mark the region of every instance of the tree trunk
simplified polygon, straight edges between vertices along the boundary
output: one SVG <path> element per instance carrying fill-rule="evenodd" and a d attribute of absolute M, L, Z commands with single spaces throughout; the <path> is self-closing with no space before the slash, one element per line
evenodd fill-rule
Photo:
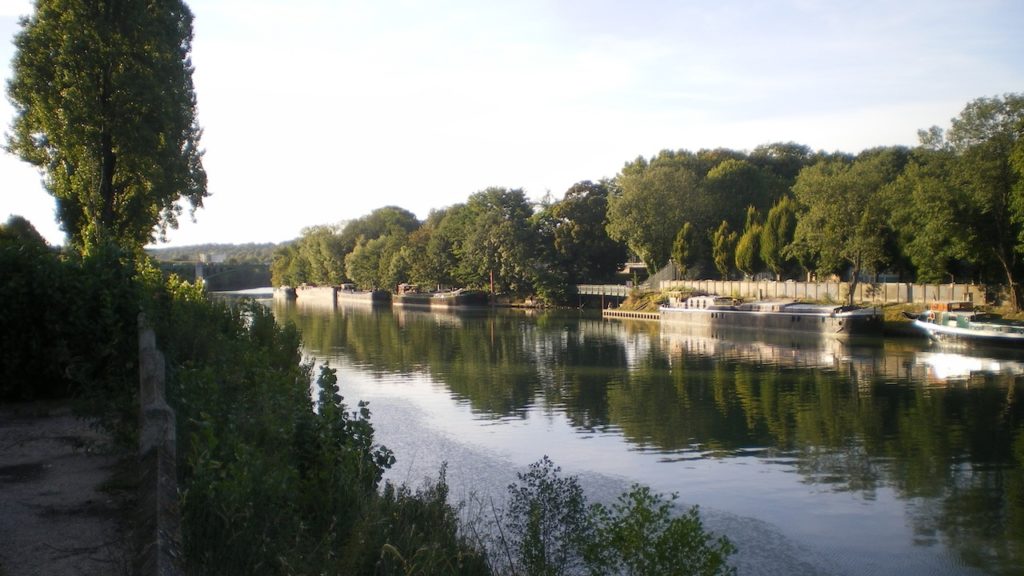
<path fill-rule="evenodd" d="M 97 232 L 106 236 L 115 230 L 114 191 L 113 179 L 116 159 L 114 151 L 113 139 L 110 129 L 111 120 L 113 113 L 111 100 L 112 96 L 112 79 L 109 63 L 103 73 L 101 92 L 101 122 L 103 123 L 100 141 L 99 159 L 100 163 L 99 194 L 102 205 L 102 211 Z"/>
<path fill-rule="evenodd" d="M 102 201 L 103 209 L 101 220 L 101 227 L 107 231 L 115 230 L 114 195 L 113 176 L 115 164 L 115 155 L 113 151 L 112 138 L 108 131 L 104 131 L 101 140 L 101 157 L 100 188 L 99 193 Z"/>
<path fill-rule="evenodd" d="M 1020 309 L 1018 293 L 1019 287 L 1015 280 L 1012 269 L 1012 266 L 1000 254 L 996 254 L 998 259 L 1003 268 L 1007 278 L 1007 287 L 1009 294 L 1011 308 L 1015 312 L 1019 312 Z"/>
<path fill-rule="evenodd" d="M 851 275 L 848 295 L 847 296 L 847 306 L 853 306 L 854 302 L 854 297 L 859 280 L 859 275 L 861 268 L 861 258 L 857 257 L 850 261 L 851 267 Z"/>

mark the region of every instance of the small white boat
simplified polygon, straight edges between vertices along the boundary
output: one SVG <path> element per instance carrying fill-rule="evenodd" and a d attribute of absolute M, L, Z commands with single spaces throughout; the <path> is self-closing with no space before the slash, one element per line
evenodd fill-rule
<path fill-rule="evenodd" d="M 972 302 L 932 302 L 927 310 L 913 317 L 913 325 L 923 333 L 935 340 L 951 340 L 1003 346 L 1024 347 L 1024 323 L 1006 320 L 996 314 L 986 313 L 975 309 Z"/>

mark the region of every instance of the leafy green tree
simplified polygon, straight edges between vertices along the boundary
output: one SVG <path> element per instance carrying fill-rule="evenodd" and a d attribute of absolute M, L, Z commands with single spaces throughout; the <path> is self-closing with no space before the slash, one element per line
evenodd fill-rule
<path fill-rule="evenodd" d="M 736 245 L 735 259 L 736 267 L 747 276 L 752 276 L 759 272 L 763 265 L 760 256 L 760 239 L 762 232 L 762 226 L 757 209 L 753 206 L 748 206 L 745 228 Z"/>
<path fill-rule="evenodd" d="M 420 223 L 413 213 L 405 209 L 394 206 L 387 206 L 374 210 L 369 214 L 351 221 L 342 227 L 339 232 L 339 249 L 342 258 L 354 249 L 360 238 L 370 240 L 391 234 L 408 234 L 419 228 Z"/>
<path fill-rule="evenodd" d="M 345 256 L 346 276 L 362 289 L 374 289 L 380 287 L 379 280 L 379 272 L 381 263 L 385 250 L 385 241 L 379 238 L 368 240 L 362 239 L 351 252 Z"/>
<path fill-rule="evenodd" d="M 555 203 L 546 198 L 536 208 L 530 219 L 535 248 L 532 257 L 532 275 L 533 293 L 540 301 L 550 303 L 561 303 L 566 301 L 570 284 L 577 284 L 568 280 L 569 274 L 573 267 L 571 263 L 566 263 L 559 253 L 556 240 L 559 228 L 563 223 L 554 216 Z"/>
<path fill-rule="evenodd" d="M 490 287 L 492 279 L 495 291 L 522 294 L 530 291 L 535 274 L 534 261 L 531 256 L 535 253 L 535 238 L 531 224 L 532 209 L 522 190 L 492 187 L 472 195 L 466 205 L 467 218 L 462 241 L 456 252 L 459 260 L 458 269 L 458 278 L 465 287 Z"/>
<path fill-rule="evenodd" d="M 306 227 L 297 243 L 298 255 L 303 260 L 302 269 L 305 275 L 301 283 L 309 283 L 319 285 L 333 285 L 341 283 L 345 275 L 344 264 L 345 254 L 336 227 L 325 225 Z"/>
<path fill-rule="evenodd" d="M 57 217 L 73 245 L 85 249 L 109 241 L 138 249 L 177 225 L 182 199 L 198 210 L 207 194 L 205 172 L 202 166 L 191 63 L 192 13 L 181 0 L 156 0 L 149 2 L 78 2 L 70 0 L 37 0 L 33 16 L 23 19 L 15 41 L 16 51 L 8 94 L 16 112 L 6 148 L 42 171 L 47 190 L 57 199 Z"/>
<path fill-rule="evenodd" d="M 784 249 L 792 242 L 796 224 L 796 215 L 797 207 L 795 201 L 790 196 L 784 196 L 768 211 L 759 241 L 761 258 L 764 263 L 776 276 L 777 280 L 781 280 L 782 275 L 791 267 L 791 258 L 784 254 Z"/>
<path fill-rule="evenodd" d="M 460 283 L 459 270 L 462 248 L 469 234 L 469 229 L 473 215 L 465 204 L 456 204 L 440 211 L 432 212 L 426 225 L 431 232 L 426 248 L 426 259 L 424 263 L 424 273 L 430 284 L 441 286 L 454 286 Z"/>
<path fill-rule="evenodd" d="M 44 248 L 48 247 L 46 240 L 28 220 L 21 216 L 17 215 L 11 215 L 5 224 L 0 225 L 0 240 L 9 241 L 15 241 L 25 246 L 31 247 L 31 249 Z"/>
<path fill-rule="evenodd" d="M 901 172 L 907 151 L 897 149 L 867 151 L 851 164 L 837 159 L 824 161 L 802 170 L 793 189 L 796 198 L 803 208 L 794 236 L 794 243 L 815 257 L 818 272 L 826 274 L 848 270 L 851 284 L 847 300 L 851 303 L 862 271 L 876 270 L 889 259 L 885 249 L 888 231 L 882 207 L 882 189 Z"/>
<path fill-rule="evenodd" d="M 736 231 L 731 231 L 728 222 L 723 220 L 719 226 L 714 232 L 712 238 L 712 255 L 716 268 L 723 279 L 729 279 L 735 257 L 736 246 L 738 238 Z"/>
<path fill-rule="evenodd" d="M 916 150 L 911 161 L 897 179 L 884 190 L 884 200 L 901 252 L 915 269 L 917 281 L 929 283 L 949 281 L 952 268 L 958 260 L 976 260 L 972 246 L 977 246 L 976 227 L 969 224 L 975 218 L 965 192 L 954 184 L 951 172 L 955 156 L 950 148 L 933 149 L 929 144 L 937 133 L 933 131 L 923 135 L 929 140 L 922 139 L 922 147 Z"/>
<path fill-rule="evenodd" d="M 560 469 L 546 456 L 541 460 L 530 465 L 528 472 L 516 474 L 519 482 L 508 486 L 509 500 L 505 515 L 510 544 L 519 568 L 526 574 L 551 576 L 576 573 L 583 561 L 581 551 L 585 542 L 591 539 L 591 527 L 584 493 L 576 478 L 560 476 Z"/>
<path fill-rule="evenodd" d="M 673 246 L 672 258 L 679 268 L 681 273 L 685 275 L 688 267 L 692 265 L 696 257 L 698 249 L 697 242 L 697 234 L 695 228 L 690 222 L 686 222 L 679 230 L 674 241 Z"/>
<path fill-rule="evenodd" d="M 814 163 L 815 157 L 810 148 L 804 145 L 793 142 L 777 142 L 758 146 L 748 155 L 748 161 L 762 170 L 772 198 L 781 198 L 789 192 L 799 173 L 802 169 Z"/>
<path fill-rule="evenodd" d="M 575 184 L 566 192 L 564 198 L 550 207 L 549 212 L 554 220 L 553 240 L 557 264 L 566 274 L 566 282 L 576 284 L 606 280 L 612 278 L 626 261 L 627 253 L 625 246 L 609 236 L 607 230 L 609 198 L 614 185 L 606 181 L 597 182 L 583 181 Z"/>
<path fill-rule="evenodd" d="M 405 235 L 386 235 L 381 237 L 369 240 L 361 239 L 353 251 L 345 256 L 346 275 L 362 289 L 391 289 L 408 279 L 409 265 L 402 252 L 405 242 Z"/>
<path fill-rule="evenodd" d="M 1024 249 L 1024 187 L 1020 184 L 1022 176 L 1019 163 L 1013 162 L 1014 152 L 1018 151 L 1024 126 L 1024 94 L 1007 94 L 1000 98 L 980 98 L 970 102 L 952 123 L 947 135 L 948 143 L 957 155 L 952 181 L 965 192 L 969 208 L 978 217 L 965 224 L 973 227 L 981 244 L 976 247 L 979 252 L 994 261 L 1005 280 L 1013 309 L 1020 309 L 1022 264 L 1019 255 Z"/>
<path fill-rule="evenodd" d="M 401 257 L 406 264 L 407 276 L 411 283 L 427 286 L 437 286 L 443 283 L 441 279 L 443 274 L 431 257 L 429 250 L 433 235 L 436 228 L 435 211 L 421 226 L 407 236 L 405 244 L 401 249 Z"/>
<path fill-rule="evenodd" d="M 300 255 L 299 246 L 295 241 L 279 247 L 275 252 L 271 264 L 271 282 L 273 286 L 297 286 L 305 282 L 309 274 L 305 259 Z"/>
<path fill-rule="evenodd" d="M 576 476 L 562 476 L 560 470 L 547 456 L 530 465 L 528 472 L 517 474 L 518 481 L 508 487 L 509 501 L 500 532 L 505 543 L 510 573 L 552 576 L 583 573 L 595 575 L 726 575 L 735 574 L 735 569 L 728 565 L 728 558 L 736 549 L 726 537 L 715 537 L 704 529 L 697 508 L 693 507 L 680 516 L 673 513 L 675 494 L 668 498 L 638 484 L 622 494 L 612 506 L 589 505 Z"/>
<path fill-rule="evenodd" d="M 772 201 L 767 180 L 762 170 L 745 160 L 729 159 L 716 166 L 708 172 L 702 187 L 707 197 L 708 210 L 701 221 L 695 221 L 698 230 L 709 231 L 717 221 L 726 220 L 737 229 L 743 221 L 746 207 L 754 206 L 759 212 L 767 211 Z"/>
<path fill-rule="evenodd" d="M 669 497 L 651 492 L 649 488 L 635 484 L 629 491 L 620 495 L 610 507 L 597 504 L 591 512 L 594 519 L 594 531 L 598 536 L 590 547 L 588 558 L 592 574 L 661 575 L 730 575 L 736 573 L 736 569 L 728 565 L 728 558 L 737 551 L 735 547 L 725 536 L 715 538 L 705 531 L 696 505 L 681 515 L 673 515 L 673 503 L 678 497 L 674 494 Z"/>
<path fill-rule="evenodd" d="M 693 169 L 693 154 L 682 152 L 663 151 L 649 162 L 642 158 L 626 165 L 616 179 L 622 193 L 610 197 L 607 229 L 610 237 L 626 244 L 647 266 L 652 273 L 668 263 L 671 256 L 672 243 L 678 231 L 679 222 L 691 220 L 687 217 L 688 211 L 696 209 L 699 179 Z"/>

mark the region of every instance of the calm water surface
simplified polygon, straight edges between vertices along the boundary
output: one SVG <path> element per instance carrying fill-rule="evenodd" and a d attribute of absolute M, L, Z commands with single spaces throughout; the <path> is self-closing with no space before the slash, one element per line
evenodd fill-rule
<path fill-rule="evenodd" d="M 478 503 L 502 500 L 516 472 L 547 454 L 567 473 L 578 475 L 593 500 L 610 500 L 636 481 L 680 496 L 681 503 L 699 505 L 710 529 L 730 536 L 740 549 L 734 562 L 743 574 L 1024 574 L 1024 410 L 1020 403 L 1024 358 L 935 349 L 922 342 L 878 341 L 851 344 L 779 334 L 710 334 L 668 324 L 612 321 L 568 313 L 472 312 L 451 314 L 368 308 L 305 308 L 276 303 L 275 314 L 301 329 L 308 355 L 337 367 L 345 401 L 369 400 L 379 441 L 394 450 L 398 461 L 387 477 L 414 484 L 435 475 L 445 461 L 454 498 Z"/>

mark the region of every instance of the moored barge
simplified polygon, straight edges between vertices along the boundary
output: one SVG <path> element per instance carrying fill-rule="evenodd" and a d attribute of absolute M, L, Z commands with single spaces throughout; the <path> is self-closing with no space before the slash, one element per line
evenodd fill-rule
<path fill-rule="evenodd" d="M 791 300 L 761 301 L 742 303 L 731 298 L 714 295 L 688 297 L 684 300 L 671 299 L 669 305 L 660 307 L 662 320 L 688 323 L 715 328 L 736 328 L 801 332 L 840 337 L 881 335 L 883 325 L 883 316 L 877 308 L 871 308 L 803 303 Z"/>

